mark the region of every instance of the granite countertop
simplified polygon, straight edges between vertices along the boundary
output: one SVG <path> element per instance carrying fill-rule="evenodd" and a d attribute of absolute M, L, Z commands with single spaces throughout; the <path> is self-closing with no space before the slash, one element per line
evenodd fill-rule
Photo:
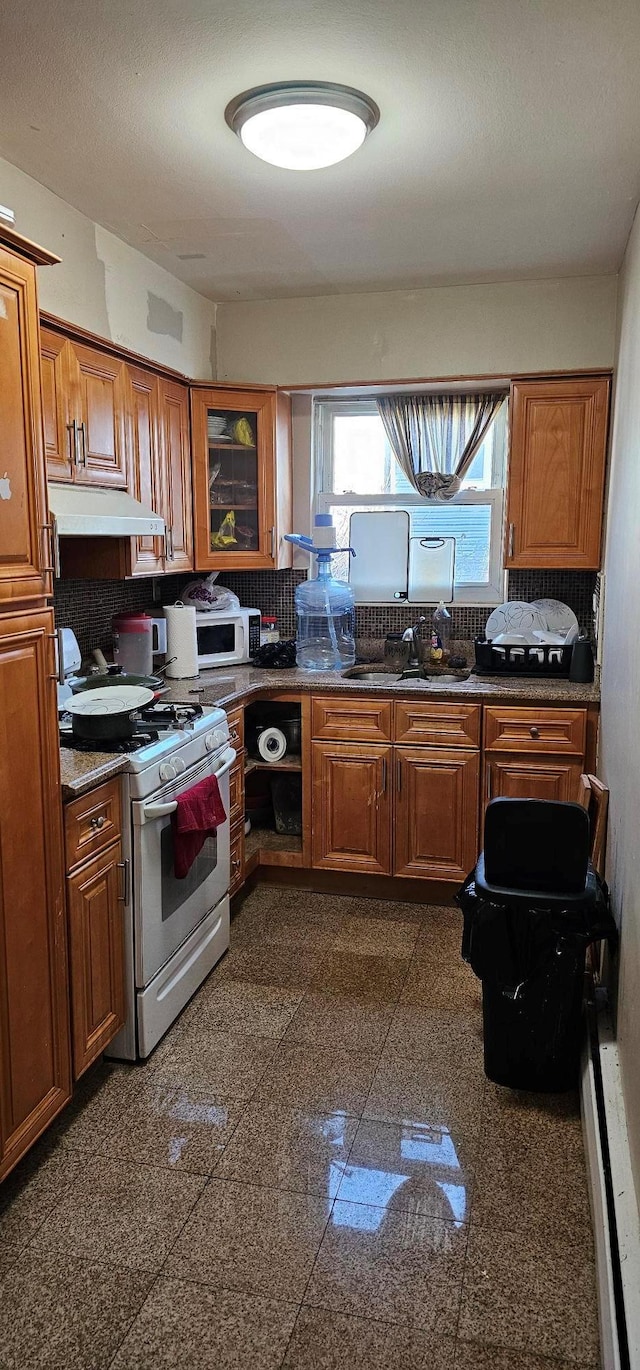
<path fill-rule="evenodd" d="M 382 694 L 394 697 L 455 699 L 490 703 L 496 701 L 548 705 L 581 705 L 599 703 L 599 683 L 581 684 L 562 679 L 480 677 L 472 674 L 467 680 L 407 680 L 380 684 L 356 679 L 346 679 L 331 672 L 311 672 L 299 669 L 269 670 L 244 665 L 202 672 L 197 678 L 181 681 L 170 681 L 163 699 L 194 702 L 228 708 L 249 702 L 267 690 L 346 694 Z M 61 747 L 61 775 L 63 799 L 68 801 L 85 793 L 100 783 L 125 770 L 127 756 L 101 753 L 81 753 Z"/>

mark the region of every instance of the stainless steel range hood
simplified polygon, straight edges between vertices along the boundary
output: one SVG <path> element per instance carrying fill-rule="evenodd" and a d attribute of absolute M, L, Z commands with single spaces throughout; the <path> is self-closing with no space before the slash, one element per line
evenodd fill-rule
<path fill-rule="evenodd" d="M 90 488 L 81 486 L 49 483 L 48 488 L 49 505 L 58 537 L 121 537 L 145 535 L 162 536 L 165 531 L 165 520 L 149 508 L 133 498 L 124 491 Z"/>

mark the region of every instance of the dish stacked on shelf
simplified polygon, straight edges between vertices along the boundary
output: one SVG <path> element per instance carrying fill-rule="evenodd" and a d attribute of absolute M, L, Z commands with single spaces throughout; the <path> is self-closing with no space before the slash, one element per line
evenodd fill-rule
<path fill-rule="evenodd" d="M 574 642 L 579 638 L 579 627 L 577 617 L 567 604 L 551 599 L 541 599 L 531 603 L 520 601 L 510 601 L 499 606 L 490 614 L 486 624 L 484 638 L 478 638 L 475 643 L 476 671 L 481 674 L 551 675 L 568 676 Z"/>

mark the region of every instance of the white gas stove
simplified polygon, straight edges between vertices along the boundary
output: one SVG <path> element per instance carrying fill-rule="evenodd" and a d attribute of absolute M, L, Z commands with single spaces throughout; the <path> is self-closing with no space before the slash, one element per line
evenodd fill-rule
<path fill-rule="evenodd" d="M 160 701 L 142 713 L 134 737 L 118 744 L 80 743 L 72 737 L 70 723 L 60 717 L 61 743 L 83 751 L 114 751 L 127 756 L 123 780 L 124 797 L 123 852 L 126 876 L 125 910 L 126 1024 L 109 1048 L 108 1055 L 130 1060 L 148 1056 L 229 945 L 229 883 L 230 879 L 229 772 L 235 760 L 226 715 L 221 708 Z M 184 880 L 174 875 L 171 817 L 180 795 L 212 774 L 217 777 L 227 820 L 208 836 Z"/>

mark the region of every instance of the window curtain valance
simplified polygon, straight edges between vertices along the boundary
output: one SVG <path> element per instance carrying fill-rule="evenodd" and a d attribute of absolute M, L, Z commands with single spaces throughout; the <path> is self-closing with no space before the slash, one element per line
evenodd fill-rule
<path fill-rule="evenodd" d="M 378 411 L 384 425 L 391 448 L 404 474 L 419 494 L 430 499 L 451 499 L 459 490 L 463 479 L 484 439 L 490 425 L 505 398 L 505 392 L 479 394 L 431 394 L 411 395 L 401 394 L 381 397 L 377 401 Z"/>

